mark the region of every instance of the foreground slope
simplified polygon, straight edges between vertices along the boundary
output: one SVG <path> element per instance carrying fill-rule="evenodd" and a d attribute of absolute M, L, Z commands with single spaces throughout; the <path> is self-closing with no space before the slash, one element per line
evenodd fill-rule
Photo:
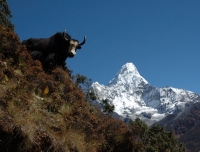
<path fill-rule="evenodd" d="M 108 86 L 101 85 L 97 82 L 92 84 L 92 88 L 97 95 L 98 95 L 100 100 L 103 99 L 108 99 L 115 107 L 115 112 L 124 118 L 129 118 L 134 120 L 137 116 L 150 125 L 162 119 L 169 114 L 177 113 L 184 110 L 186 106 L 200 101 L 200 95 L 194 93 L 186 90 L 169 87 L 158 88 L 151 85 L 140 75 L 136 67 L 132 63 L 128 63 L 123 65 L 121 69 L 113 79 L 109 82 Z M 100 105 L 102 103 L 99 101 Z"/>
<path fill-rule="evenodd" d="M 1 151 L 32 151 L 104 151 L 104 149 L 116 149 L 115 136 L 123 137 L 126 130 L 126 126 L 122 121 L 113 119 L 109 116 L 105 115 L 99 110 L 87 102 L 85 94 L 79 86 L 73 80 L 67 72 L 58 67 L 50 73 L 44 73 L 40 61 L 33 61 L 24 46 L 22 46 L 18 38 L 10 29 L 0 26 L 0 108 L 0 147 Z M 124 140 L 118 141 L 118 145 L 123 144 Z M 112 136 L 112 140 L 107 140 Z M 110 144 L 111 141 L 114 144 Z"/>

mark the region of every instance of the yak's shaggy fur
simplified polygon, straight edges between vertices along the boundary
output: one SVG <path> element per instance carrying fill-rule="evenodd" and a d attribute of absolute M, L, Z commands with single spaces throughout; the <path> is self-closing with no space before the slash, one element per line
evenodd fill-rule
<path fill-rule="evenodd" d="M 22 44 L 25 45 L 30 52 L 31 55 L 34 60 L 40 60 L 42 63 L 44 70 L 51 70 L 53 67 L 58 66 L 65 68 L 65 60 L 69 57 L 73 57 L 76 53 L 76 49 L 81 49 L 81 44 L 82 46 L 85 42 L 86 40 L 85 36 L 83 42 L 79 44 L 78 40 L 72 39 L 71 36 L 64 31 L 63 33 L 59 32 L 55 34 L 49 38 L 32 38 L 22 41 Z"/>

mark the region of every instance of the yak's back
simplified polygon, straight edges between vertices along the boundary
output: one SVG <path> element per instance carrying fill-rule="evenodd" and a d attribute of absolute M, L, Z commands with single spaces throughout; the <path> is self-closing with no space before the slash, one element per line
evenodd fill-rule
<path fill-rule="evenodd" d="M 28 50 L 33 51 L 37 50 L 38 51 L 46 51 L 48 48 L 47 47 L 49 43 L 49 39 L 47 38 L 30 38 L 21 42 L 23 43 L 21 44 L 25 45 Z"/>

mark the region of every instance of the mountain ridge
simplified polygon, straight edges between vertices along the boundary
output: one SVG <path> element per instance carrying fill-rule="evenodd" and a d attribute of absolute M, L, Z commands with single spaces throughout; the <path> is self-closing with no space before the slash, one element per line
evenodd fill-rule
<path fill-rule="evenodd" d="M 182 89 L 179 89 L 171 87 L 165 87 L 161 88 L 150 85 L 147 80 L 144 79 L 139 73 L 136 67 L 133 63 L 125 63 L 113 79 L 109 81 L 108 86 L 102 85 L 95 81 L 91 86 L 92 90 L 98 95 L 100 100 L 98 102 L 100 105 L 102 99 L 108 99 L 111 105 L 115 105 L 115 112 L 125 118 L 136 119 L 134 118 L 138 117 L 145 121 L 149 125 L 162 119 L 168 115 L 182 111 L 189 105 L 196 102 L 200 102 L 200 95 L 193 92 Z"/>

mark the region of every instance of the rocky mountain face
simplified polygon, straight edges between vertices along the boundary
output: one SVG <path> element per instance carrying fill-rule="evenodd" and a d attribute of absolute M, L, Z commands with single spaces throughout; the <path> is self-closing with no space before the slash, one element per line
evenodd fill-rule
<path fill-rule="evenodd" d="M 101 85 L 97 82 L 93 83 L 91 87 L 96 94 L 98 95 L 99 99 L 98 104 L 101 104 L 101 99 L 108 99 L 111 105 L 115 105 L 115 112 L 119 115 L 124 119 L 134 119 L 138 117 L 144 121 L 149 125 L 150 125 L 161 120 L 167 116 L 171 114 L 177 114 L 183 111 L 188 107 L 193 104 L 200 101 L 200 95 L 183 89 L 179 89 L 171 87 L 166 87 L 160 88 L 150 85 L 139 73 L 135 65 L 131 63 L 124 64 L 115 77 L 109 82 L 108 86 Z"/>

